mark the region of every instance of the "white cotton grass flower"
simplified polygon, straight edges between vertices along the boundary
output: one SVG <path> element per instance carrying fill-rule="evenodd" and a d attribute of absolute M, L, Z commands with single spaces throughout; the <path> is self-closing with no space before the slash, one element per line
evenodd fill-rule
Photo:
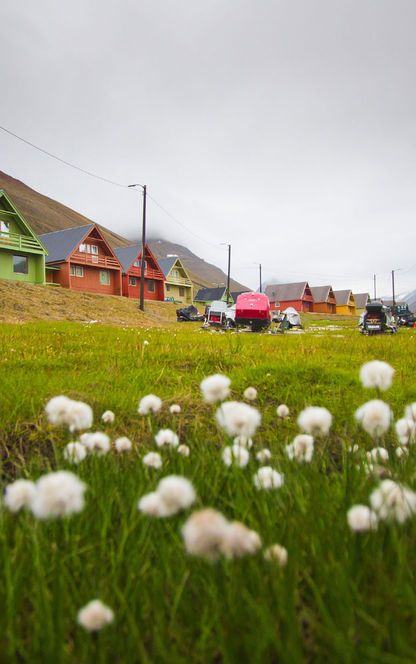
<path fill-rule="evenodd" d="M 328 435 L 332 422 L 332 415 L 326 408 L 320 407 L 308 407 L 299 414 L 297 421 L 299 427 L 308 434 L 317 434 Z"/>
<path fill-rule="evenodd" d="M 102 432 L 96 432 L 92 433 L 85 433 L 80 436 L 80 442 L 87 448 L 90 453 L 97 453 L 101 455 L 105 454 L 109 451 L 111 446 L 110 439 L 108 435 Z"/>
<path fill-rule="evenodd" d="M 143 513 L 149 516 L 159 518 L 167 516 L 167 512 L 166 507 L 162 499 L 159 494 L 155 491 L 147 494 L 141 497 L 138 503 L 138 509 Z"/>
<path fill-rule="evenodd" d="M 272 455 L 271 454 L 270 450 L 266 448 L 263 449 L 256 453 L 256 459 L 261 463 L 265 463 L 269 460 L 270 460 Z"/>
<path fill-rule="evenodd" d="M 270 466 L 262 466 L 253 477 L 253 481 L 256 488 L 266 490 L 278 489 L 283 485 L 284 481 L 284 476 L 276 471 Z"/>
<path fill-rule="evenodd" d="M 416 402 L 414 402 L 405 407 L 405 417 L 410 420 L 416 422 Z"/>
<path fill-rule="evenodd" d="M 347 450 L 348 453 L 355 454 L 359 452 L 360 448 L 358 444 L 353 444 L 349 446 Z"/>
<path fill-rule="evenodd" d="M 243 435 L 248 438 L 252 438 L 261 420 L 261 416 L 258 410 L 244 403 L 238 402 L 224 402 L 216 412 L 216 419 L 220 427 L 224 429 L 229 436 Z"/>
<path fill-rule="evenodd" d="M 297 461 L 299 463 L 310 463 L 312 459 L 314 450 L 314 440 L 312 436 L 307 434 L 301 434 L 296 436 L 293 442 L 287 446 L 286 445 L 285 451 L 289 459 Z"/>
<path fill-rule="evenodd" d="M 81 443 L 77 441 L 68 443 L 65 448 L 63 453 L 64 459 L 73 464 L 78 464 L 85 459 L 87 455 L 87 451 L 85 445 L 81 444 Z"/>
<path fill-rule="evenodd" d="M 44 408 L 49 422 L 54 425 L 64 425 L 68 426 L 70 431 L 88 429 L 92 426 L 93 418 L 92 408 L 89 405 L 79 401 L 74 401 L 63 395 L 51 398 Z"/>
<path fill-rule="evenodd" d="M 98 631 L 107 625 L 111 624 L 114 619 L 114 614 L 112 610 L 98 599 L 96 599 L 91 601 L 78 612 L 77 619 L 78 623 L 85 629 L 89 631 Z"/>
<path fill-rule="evenodd" d="M 132 449 L 132 444 L 131 440 L 127 437 L 118 437 L 114 442 L 114 446 L 117 452 L 121 453 L 124 452 L 128 451 Z"/>
<path fill-rule="evenodd" d="M 416 435 L 416 423 L 414 420 L 406 418 L 401 418 L 396 422 L 395 427 L 396 433 L 399 441 L 402 445 L 406 445 L 410 443 L 414 443 Z"/>
<path fill-rule="evenodd" d="M 409 450 L 408 447 L 402 447 L 400 446 L 395 449 L 395 455 L 399 458 L 401 458 L 409 454 Z"/>
<path fill-rule="evenodd" d="M 150 413 L 155 413 L 159 411 L 162 405 L 162 400 L 158 397 L 152 394 L 149 394 L 142 398 L 139 404 L 138 413 L 141 415 L 146 415 Z"/>
<path fill-rule="evenodd" d="M 251 449 L 253 445 L 253 441 L 252 439 L 242 435 L 238 436 L 236 436 L 233 441 L 233 444 L 236 445 L 246 448 L 250 450 Z"/>
<path fill-rule="evenodd" d="M 176 404 L 172 404 L 169 409 L 170 413 L 173 414 L 178 414 L 181 412 L 181 408 L 180 405 Z"/>
<path fill-rule="evenodd" d="M 235 521 L 230 523 L 226 531 L 225 536 L 220 545 L 220 551 L 226 558 L 231 559 L 238 558 L 247 555 L 253 555 L 258 551 L 261 546 L 261 540 L 257 532 L 250 529 L 242 523 L 237 521 Z"/>
<path fill-rule="evenodd" d="M 377 399 L 367 402 L 355 411 L 355 418 L 369 435 L 373 437 L 378 437 L 386 433 L 390 426 L 392 415 L 390 407 L 383 401 Z"/>
<path fill-rule="evenodd" d="M 249 453 L 247 449 L 238 445 L 234 445 L 225 447 L 222 453 L 222 459 L 225 465 L 228 466 L 234 465 L 243 468 L 248 464 L 249 460 Z"/>
<path fill-rule="evenodd" d="M 280 404 L 277 408 L 276 411 L 279 418 L 284 419 L 289 419 L 289 416 L 290 412 L 288 407 L 284 404 Z"/>
<path fill-rule="evenodd" d="M 389 364 L 383 361 L 374 360 L 366 363 L 360 368 L 360 380 L 365 388 L 375 388 L 385 392 L 391 385 L 395 371 Z"/>
<path fill-rule="evenodd" d="M 157 489 L 157 493 L 165 506 L 167 516 L 175 514 L 181 510 L 187 508 L 195 502 L 196 498 L 196 494 L 192 483 L 184 477 L 175 475 L 171 475 L 163 478 L 159 483 Z"/>
<path fill-rule="evenodd" d="M 19 479 L 10 484 L 7 485 L 5 489 L 4 499 L 4 503 L 7 509 L 14 513 L 25 507 L 30 507 L 32 501 L 36 492 L 35 483 L 29 480 Z"/>
<path fill-rule="evenodd" d="M 246 399 L 251 401 L 256 399 L 258 394 L 256 388 L 250 386 L 246 388 L 244 392 L 244 396 Z"/>
<path fill-rule="evenodd" d="M 371 450 L 371 451 L 367 453 L 367 456 L 370 461 L 373 461 L 381 463 L 385 461 L 388 461 L 389 457 L 389 454 L 386 448 L 380 447 L 376 447 Z"/>
<path fill-rule="evenodd" d="M 219 512 L 213 509 L 208 508 L 194 512 L 187 520 L 182 527 L 181 531 L 186 550 L 191 555 L 198 556 L 213 561 L 217 559 L 220 555 L 222 542 L 224 541 L 229 524 L 226 518 Z"/>
<path fill-rule="evenodd" d="M 190 448 L 186 444 L 182 444 L 177 447 L 177 452 L 183 456 L 188 457 L 189 457 L 190 453 Z"/>
<path fill-rule="evenodd" d="M 102 415 L 102 417 L 101 418 L 104 423 L 108 424 L 112 424 L 115 420 L 115 416 L 114 412 L 110 410 L 106 410 Z"/>
<path fill-rule="evenodd" d="M 159 453 L 154 452 L 150 452 L 144 456 L 142 460 L 143 464 L 147 466 L 152 468 L 159 469 L 162 465 L 162 459 Z"/>
<path fill-rule="evenodd" d="M 229 378 L 220 374 L 215 374 L 204 379 L 200 384 L 200 388 L 204 398 L 209 403 L 213 403 L 217 401 L 222 401 L 228 397 L 230 392 L 230 386 L 231 382 Z"/>
<path fill-rule="evenodd" d="M 288 553 L 286 548 L 279 544 L 275 543 L 267 547 L 264 551 L 264 558 L 269 562 L 276 562 L 280 567 L 284 567 L 287 563 L 288 557 Z"/>
<path fill-rule="evenodd" d="M 179 443 L 179 439 L 177 435 L 172 430 L 168 429 L 161 429 L 154 438 L 156 443 L 158 447 L 162 447 L 167 446 L 177 447 Z"/>
<path fill-rule="evenodd" d="M 376 513 L 379 519 L 386 520 L 393 520 L 402 523 L 416 514 L 416 493 L 403 485 L 392 480 L 387 479 L 382 481 L 378 488 L 373 491 L 370 496 L 370 502 L 371 506 Z"/>
<path fill-rule="evenodd" d="M 377 527 L 377 514 L 367 506 L 363 505 L 355 505 L 349 509 L 347 513 L 347 519 L 349 527 L 356 532 L 364 532 L 370 530 L 375 530 Z"/>
<path fill-rule="evenodd" d="M 57 471 L 45 475 L 39 478 L 35 486 L 36 489 L 35 494 L 30 504 L 30 509 L 37 518 L 42 519 L 72 515 L 70 514 L 82 512 L 85 503 L 84 496 L 86 485 L 75 475 L 68 471 Z"/>

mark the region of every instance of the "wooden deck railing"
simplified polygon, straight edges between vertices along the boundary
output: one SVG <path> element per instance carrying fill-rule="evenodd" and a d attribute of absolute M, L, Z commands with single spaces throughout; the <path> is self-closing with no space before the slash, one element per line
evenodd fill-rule
<path fill-rule="evenodd" d="M 188 286 L 192 287 L 192 283 L 189 279 L 181 277 L 174 277 L 170 276 L 166 279 L 166 283 L 171 284 Z"/>
<path fill-rule="evenodd" d="M 120 265 L 117 259 L 113 258 L 112 256 L 100 255 L 93 254 L 81 252 L 74 252 L 71 256 L 71 263 L 78 263 L 88 265 L 93 265 L 101 267 L 120 269 Z"/>
<path fill-rule="evenodd" d="M 37 240 L 31 237 L 18 234 L 4 232 L 0 234 L 0 248 L 4 248 L 21 250 L 38 251 L 39 253 L 43 253 L 43 251 Z"/>

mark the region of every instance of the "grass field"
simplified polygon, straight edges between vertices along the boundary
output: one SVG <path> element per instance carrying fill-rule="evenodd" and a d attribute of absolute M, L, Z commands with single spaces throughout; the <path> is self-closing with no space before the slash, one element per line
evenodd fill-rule
<path fill-rule="evenodd" d="M 389 403 L 397 419 L 403 416 L 404 406 L 416 400 L 415 331 L 402 329 L 395 337 L 363 338 L 353 324 L 341 321 L 332 329 L 315 319 L 301 335 L 212 334 L 193 324 L 144 329 L 55 322 L 0 326 L 0 441 L 3 487 L 17 478 L 34 479 L 51 470 L 66 469 L 76 473 L 87 486 L 85 510 L 65 519 L 38 520 L 27 509 L 14 514 L 1 509 L 0 578 L 0 662 L 61 663 L 276 663 L 299 664 L 304 662 L 402 664 L 416 661 L 416 521 L 380 523 L 376 532 L 353 533 L 348 526 L 345 514 L 354 503 L 368 504 L 369 493 L 380 483 L 379 474 L 366 472 L 365 453 L 376 444 L 354 421 L 355 409 L 378 394 L 360 386 L 359 366 L 372 359 L 385 360 L 395 368 L 393 386 L 380 397 Z M 262 552 L 233 560 L 219 559 L 215 564 L 186 554 L 180 528 L 194 508 L 213 507 L 231 520 L 239 520 L 259 534 L 264 548 L 277 542 L 288 550 L 286 567 L 265 560 Z M 225 467 L 220 454 L 230 439 L 217 427 L 214 415 L 219 405 L 204 403 L 198 386 L 203 378 L 219 372 L 231 378 L 231 400 L 244 401 L 243 392 L 250 384 L 259 391 L 253 404 L 263 415 L 246 468 Z M 75 435 L 49 424 L 43 411 L 47 400 L 59 393 L 90 404 L 94 412 L 93 430 L 104 430 L 113 438 L 127 435 L 134 444 L 131 452 L 89 456 L 76 467 L 63 459 L 64 447 Z M 142 514 L 137 508 L 139 498 L 154 489 L 162 476 L 180 474 L 192 481 L 198 497 L 194 506 L 176 515 L 159 519 Z M 285 447 L 299 432 L 295 418 L 308 405 L 327 407 L 334 417 L 329 436 L 317 438 L 312 463 L 299 465 L 287 458 Z M 416 487 L 416 445 L 401 460 L 393 454 L 397 443 L 393 427 L 378 443 L 391 452 L 384 472 L 412 489 Z M 98 633 L 89 633 L 76 622 L 79 609 L 96 597 L 114 610 L 114 622 Z M 272 451 L 271 466 L 285 475 L 283 487 L 272 491 L 256 490 L 252 479 L 259 466 L 254 453 L 265 447 Z M 157 450 L 153 437 L 159 429 L 170 427 L 191 450 L 188 459 L 172 449 Z M 143 417 L 136 412 L 140 398 L 152 392 L 164 401 L 159 414 Z M 146 468 L 141 460 L 148 451 L 160 451 L 164 463 L 160 469 Z M 290 406 L 290 420 L 279 421 L 275 409 L 281 402 Z M 105 426 L 99 419 L 107 408 L 115 412 L 115 423 Z M 354 456 L 346 451 L 352 443 L 363 450 Z M 177 402 L 182 412 L 172 416 L 168 407 Z"/>

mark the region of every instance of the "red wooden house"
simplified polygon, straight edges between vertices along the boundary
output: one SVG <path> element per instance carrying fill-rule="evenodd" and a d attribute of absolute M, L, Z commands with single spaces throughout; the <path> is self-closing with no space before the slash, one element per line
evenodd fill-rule
<path fill-rule="evenodd" d="M 140 290 L 142 255 L 141 246 L 137 244 L 129 246 L 118 248 L 114 250 L 116 255 L 122 266 L 122 295 L 126 297 L 135 298 L 140 298 Z M 147 245 L 145 245 L 144 276 L 144 298 L 148 300 L 153 300 L 164 301 L 165 297 L 164 292 L 164 275 L 151 251 Z"/>
<path fill-rule="evenodd" d="M 104 238 L 99 228 L 95 223 L 87 225 L 43 234 L 39 236 L 42 243 L 47 249 L 49 254 L 46 260 L 46 282 L 55 283 L 70 289 L 88 292 L 116 295 L 121 295 L 122 285 L 121 279 L 122 267 L 113 250 Z"/>
<path fill-rule="evenodd" d="M 336 299 L 333 290 L 331 286 L 323 286 L 319 287 L 311 287 L 311 291 L 314 299 L 314 312 L 334 314 L 336 313 Z"/>
<path fill-rule="evenodd" d="M 272 285 L 266 286 L 265 293 L 269 298 L 270 304 L 272 309 L 279 308 L 282 312 L 288 307 L 292 307 L 297 311 L 301 312 L 310 311 L 314 311 L 314 299 L 310 288 L 307 282 L 290 283 Z"/>

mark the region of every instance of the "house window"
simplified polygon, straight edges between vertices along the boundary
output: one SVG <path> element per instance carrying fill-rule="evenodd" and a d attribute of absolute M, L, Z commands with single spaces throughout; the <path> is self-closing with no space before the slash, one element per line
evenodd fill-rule
<path fill-rule="evenodd" d="M 129 285 L 131 286 L 135 286 L 137 285 L 137 281 L 135 277 L 129 277 Z"/>
<path fill-rule="evenodd" d="M 173 269 L 171 272 L 171 273 L 174 278 L 178 278 L 179 276 L 179 271 L 177 269 Z"/>
<path fill-rule="evenodd" d="M 0 233 L 1 235 L 10 233 L 9 232 L 10 226 L 9 222 L 1 220 L 0 221 Z"/>
<path fill-rule="evenodd" d="M 99 260 L 99 259 L 98 255 L 92 255 L 91 258 L 92 263 L 94 263 L 98 264 Z"/>
<path fill-rule="evenodd" d="M 139 267 L 139 261 L 140 260 L 136 259 L 133 264 L 134 267 Z"/>
<path fill-rule="evenodd" d="M 100 284 L 105 285 L 110 285 L 110 272 L 107 270 L 100 270 Z"/>
<path fill-rule="evenodd" d="M 171 288 L 171 287 L 170 285 L 166 283 L 165 285 L 166 287 L 166 291 L 169 292 L 170 292 Z"/>
<path fill-rule="evenodd" d="M 28 274 L 29 270 L 29 264 L 28 257 L 19 255 L 13 255 L 13 272 L 19 274 Z"/>
<path fill-rule="evenodd" d="M 87 245 L 83 243 L 79 245 L 79 252 L 84 253 L 87 251 Z"/>
<path fill-rule="evenodd" d="M 153 280 L 148 280 L 147 284 L 148 292 L 150 293 L 154 293 L 155 291 L 155 281 Z"/>
<path fill-rule="evenodd" d="M 81 277 L 85 276 L 83 274 L 83 267 L 81 266 L 76 266 L 71 264 L 70 267 L 70 275 L 72 276 Z"/>
<path fill-rule="evenodd" d="M 179 296 L 183 297 L 184 295 L 185 297 L 185 288 L 183 287 L 179 287 Z"/>
<path fill-rule="evenodd" d="M 94 245 L 91 245 L 91 253 L 95 255 L 98 255 L 98 246 Z"/>

